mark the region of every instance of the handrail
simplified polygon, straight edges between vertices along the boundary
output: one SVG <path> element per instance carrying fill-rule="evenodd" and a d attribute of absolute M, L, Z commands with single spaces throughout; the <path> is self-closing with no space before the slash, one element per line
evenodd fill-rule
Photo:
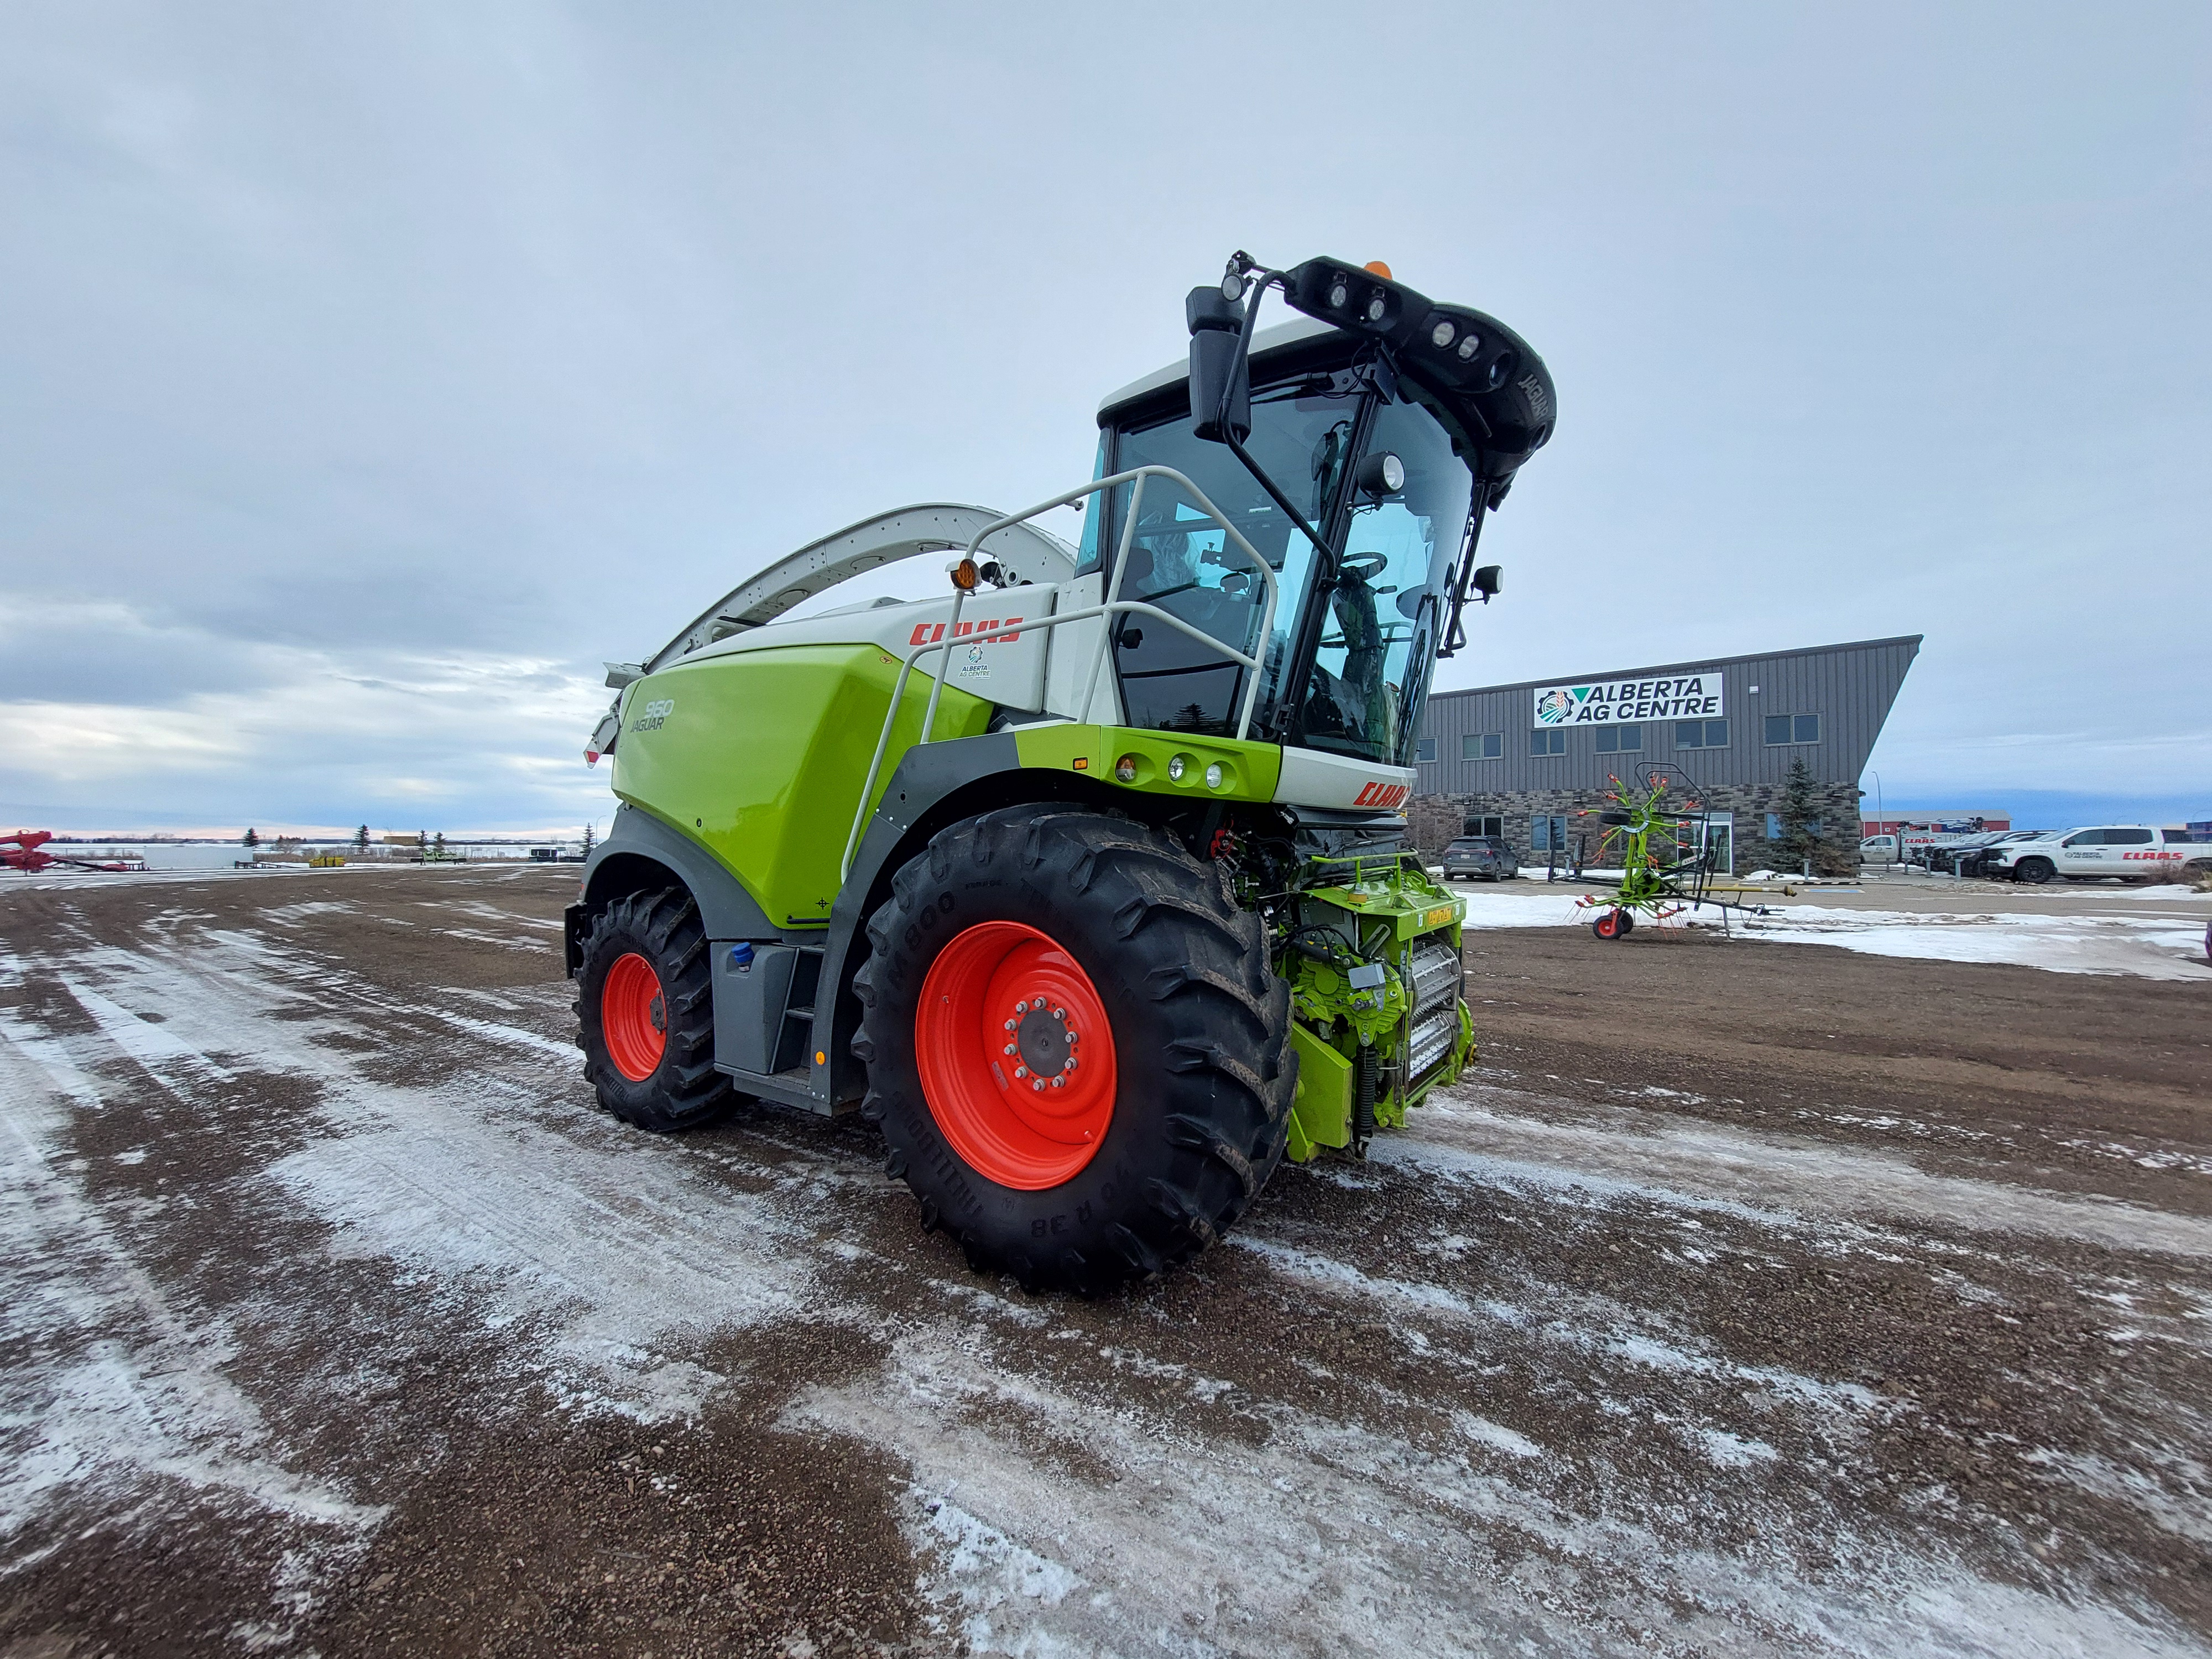
<path fill-rule="evenodd" d="M 1114 574 L 1104 599 L 1109 605 L 1116 600 L 1127 570 L 1146 481 L 1153 476 L 1170 479 L 1187 491 L 1201 510 L 1231 538 L 1260 572 L 1267 588 L 1259 639 L 1263 646 L 1269 636 L 1279 597 L 1279 583 L 1273 567 L 1194 482 L 1176 469 L 1148 464 L 1094 481 L 988 525 L 970 542 L 968 552 L 971 557 L 988 537 L 1040 514 L 1127 483 L 1133 484 L 1131 501 L 1116 552 Z M 1103 635 L 1080 711 L 1087 715 L 1111 641 L 1110 629 Z M 1247 737 L 1258 688 L 1256 673 L 1247 690 L 1237 732 L 1240 741 Z"/>
<path fill-rule="evenodd" d="M 1261 659 L 1231 647 L 1184 620 L 1146 602 L 1123 600 L 994 629 L 989 637 L 994 640 L 1018 634 L 1117 614 L 1143 615 L 1166 624 L 1203 645 L 1211 646 L 1256 674 L 1261 666 Z M 920 658 L 933 652 L 947 651 L 957 642 L 948 635 L 947 639 L 916 647 L 905 659 L 891 698 L 890 708 L 872 761 L 841 866 L 841 881 L 848 875 L 896 715 L 910 672 Z"/>
<path fill-rule="evenodd" d="M 1103 601 L 1097 605 L 994 629 L 989 637 L 994 640 L 1090 619 L 1133 614 L 1149 616 L 1251 670 L 1236 734 L 1238 740 L 1248 739 L 1262 664 L 1262 658 L 1240 651 L 1156 605 L 1118 598 L 1146 477 L 1164 477 L 1180 484 L 1259 569 L 1267 587 L 1257 642 L 1261 651 L 1271 636 L 1279 586 L 1273 568 L 1191 480 L 1172 468 L 1146 465 L 1097 480 L 986 526 L 969 544 L 969 557 L 993 534 L 1051 509 L 1129 482 L 1133 486 L 1129 513 L 1119 544 L 1115 572 Z M 848 878 L 908 681 L 918 660 L 933 652 L 943 652 L 916 746 L 927 743 L 950 667 L 956 630 L 967 592 L 956 587 L 952 612 L 943 639 L 913 648 L 902 662 L 862 791 L 841 864 L 841 882 Z M 1088 715 L 1114 632 L 1109 623 L 1103 630 L 1077 718 Z"/>

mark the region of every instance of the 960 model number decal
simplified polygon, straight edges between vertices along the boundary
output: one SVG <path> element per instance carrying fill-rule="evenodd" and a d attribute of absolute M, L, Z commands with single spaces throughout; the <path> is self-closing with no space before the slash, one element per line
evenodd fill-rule
<path fill-rule="evenodd" d="M 633 732 L 657 729 L 663 726 L 672 713 L 675 705 L 673 699 L 658 699 L 645 703 L 629 728 Z"/>

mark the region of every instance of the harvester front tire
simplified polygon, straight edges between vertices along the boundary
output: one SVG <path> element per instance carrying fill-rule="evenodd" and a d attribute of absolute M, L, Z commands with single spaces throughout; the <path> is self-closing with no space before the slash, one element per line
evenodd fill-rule
<path fill-rule="evenodd" d="M 587 1076 L 607 1111 L 641 1129 L 665 1133 L 702 1125 L 723 1115 L 733 1100 L 728 1079 L 714 1067 L 710 953 L 696 906 L 681 888 L 618 898 L 596 917 L 583 941 L 576 1007 Z"/>
<path fill-rule="evenodd" d="M 892 895 L 867 923 L 872 953 L 853 982 L 864 1012 L 853 1050 L 868 1069 L 864 1115 L 879 1124 L 888 1146 L 887 1169 L 915 1192 L 925 1225 L 952 1232 L 975 1269 L 1012 1273 L 1026 1289 L 1097 1294 L 1185 1262 L 1241 1217 L 1281 1158 L 1295 1083 L 1287 986 L 1272 972 L 1262 922 L 1236 904 L 1223 874 L 1157 830 L 1095 811 L 1031 804 L 950 825 L 895 876 Z M 1085 1006 L 1092 1029 L 1066 1041 Z M 1060 1055 L 1078 1056 L 1087 1070 L 1061 1071 Z"/>

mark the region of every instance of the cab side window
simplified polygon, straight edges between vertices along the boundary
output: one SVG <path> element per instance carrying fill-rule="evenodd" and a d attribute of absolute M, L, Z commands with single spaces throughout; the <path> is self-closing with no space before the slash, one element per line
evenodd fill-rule
<path fill-rule="evenodd" d="M 2104 831 L 2105 843 L 2108 845 L 2148 845 L 2154 841 L 2154 834 L 2149 829 L 2118 829 Z"/>
<path fill-rule="evenodd" d="M 2061 844 L 2068 848 L 2100 846 L 2107 843 L 2106 832 L 2101 830 L 2088 830 L 2069 837 Z"/>

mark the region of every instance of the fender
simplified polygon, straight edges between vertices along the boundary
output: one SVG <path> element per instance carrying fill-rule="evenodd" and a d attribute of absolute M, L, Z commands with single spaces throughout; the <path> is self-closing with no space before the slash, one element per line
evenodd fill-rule
<path fill-rule="evenodd" d="M 737 878 L 700 845 L 647 812 L 626 804 L 617 809 L 608 837 L 593 852 L 586 864 L 578 902 L 564 910 L 564 957 L 568 977 L 574 978 L 580 968 L 581 926 L 591 910 L 620 893 L 634 890 L 636 860 L 662 866 L 686 886 L 699 908 L 707 935 L 712 940 L 784 941 L 786 930 L 775 927 Z M 810 929 L 795 942 L 818 943 L 819 933 Z"/>

